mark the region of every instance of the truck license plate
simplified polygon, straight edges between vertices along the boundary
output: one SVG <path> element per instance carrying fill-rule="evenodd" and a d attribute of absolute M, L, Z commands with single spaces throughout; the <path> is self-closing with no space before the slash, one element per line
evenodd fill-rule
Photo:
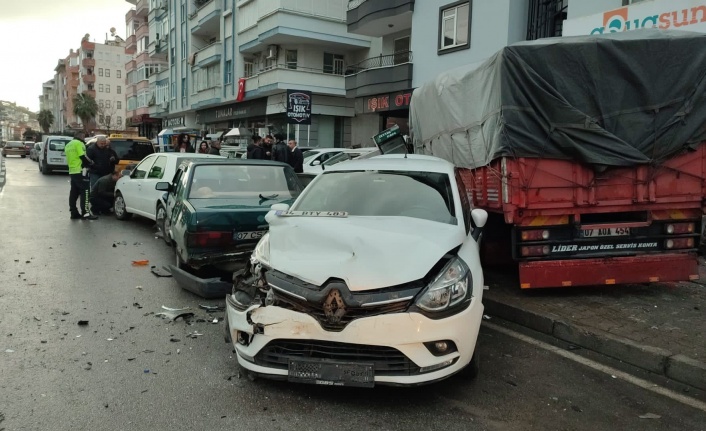
<path fill-rule="evenodd" d="M 248 231 L 246 232 L 235 232 L 233 236 L 235 241 L 236 240 L 240 241 L 245 240 L 258 240 L 264 235 L 265 231 Z"/>
<path fill-rule="evenodd" d="M 630 236 L 630 228 L 622 227 L 617 227 L 615 228 L 607 228 L 585 229 L 581 230 L 581 236 L 584 238 L 601 237 L 624 236 Z"/>
<path fill-rule="evenodd" d="M 290 359 L 288 369 L 288 381 L 294 382 L 333 386 L 374 387 L 374 364 L 369 364 L 323 361 L 300 359 Z"/>

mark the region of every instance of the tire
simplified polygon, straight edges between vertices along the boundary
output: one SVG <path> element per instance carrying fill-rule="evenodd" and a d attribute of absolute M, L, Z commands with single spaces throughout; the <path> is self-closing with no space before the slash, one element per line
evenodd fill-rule
<path fill-rule="evenodd" d="M 41 169 L 42 174 L 47 175 L 51 174 L 51 172 L 46 165 L 47 164 L 42 164 Z"/>
<path fill-rule="evenodd" d="M 158 203 L 156 207 L 155 217 L 157 226 L 162 235 L 163 239 L 167 246 L 171 246 L 172 242 L 170 238 L 169 239 L 169 234 L 166 227 L 166 210 L 162 204 Z"/>
<path fill-rule="evenodd" d="M 479 359 L 479 355 L 477 349 L 477 345 L 471 360 L 468 365 L 459 372 L 459 374 L 463 379 L 471 380 L 475 379 L 478 375 L 480 371 Z"/>
<path fill-rule="evenodd" d="M 122 221 L 128 220 L 132 218 L 132 214 L 126 211 L 126 206 L 123 197 L 119 191 L 115 196 L 114 201 L 114 207 L 113 205 L 115 217 L 119 220 L 124 220 Z"/>
<path fill-rule="evenodd" d="M 26 155 L 21 155 L 21 158 L 26 158 Z"/>

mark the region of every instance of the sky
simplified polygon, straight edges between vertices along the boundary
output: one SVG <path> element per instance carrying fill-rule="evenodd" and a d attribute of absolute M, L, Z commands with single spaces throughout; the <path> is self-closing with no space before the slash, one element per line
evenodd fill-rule
<path fill-rule="evenodd" d="M 88 32 L 90 41 L 103 43 L 111 27 L 115 27 L 117 35 L 125 39 L 125 14 L 134 6 L 125 0 L 0 0 L 0 52 L 4 60 L 0 70 L 0 100 L 14 102 L 35 112 L 39 111 L 39 100 L 44 82 L 54 78 L 54 70 L 59 59 L 68 56 L 70 49 L 77 50 L 84 35 Z"/>

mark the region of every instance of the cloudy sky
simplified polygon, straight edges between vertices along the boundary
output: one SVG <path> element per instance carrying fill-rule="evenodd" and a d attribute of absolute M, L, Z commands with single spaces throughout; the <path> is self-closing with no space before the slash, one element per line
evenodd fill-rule
<path fill-rule="evenodd" d="M 125 39 L 125 14 L 134 6 L 124 0 L 0 0 L 0 50 L 3 60 L 0 70 L 0 99 L 16 103 L 38 112 L 42 83 L 53 78 L 56 65 L 59 58 L 65 58 L 71 48 L 77 49 L 83 36 L 88 32 L 91 41 L 103 43 L 111 27 L 115 27 L 117 35 Z"/>

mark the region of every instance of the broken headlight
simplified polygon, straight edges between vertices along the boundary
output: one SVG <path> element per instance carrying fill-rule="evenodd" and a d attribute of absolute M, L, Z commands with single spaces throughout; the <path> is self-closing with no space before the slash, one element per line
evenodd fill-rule
<path fill-rule="evenodd" d="M 464 303 L 471 296 L 472 284 L 471 274 L 469 268 L 462 259 L 455 257 L 446 264 L 439 274 L 426 288 L 418 298 L 416 302 L 417 307 L 426 312 L 433 313 L 446 311 Z"/>
<path fill-rule="evenodd" d="M 255 260 L 261 264 L 270 267 L 270 253 L 269 232 L 264 234 L 256 246 L 252 256 L 254 260 Z"/>

